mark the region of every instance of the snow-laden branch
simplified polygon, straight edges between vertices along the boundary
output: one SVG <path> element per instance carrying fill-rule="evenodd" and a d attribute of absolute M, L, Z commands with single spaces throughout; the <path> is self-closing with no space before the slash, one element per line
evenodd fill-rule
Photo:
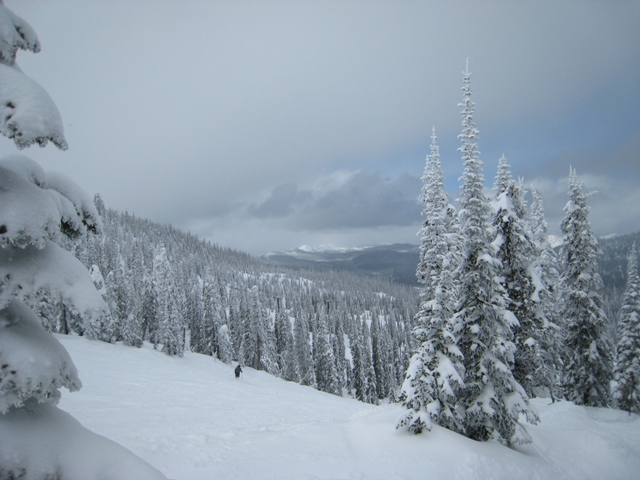
<path fill-rule="evenodd" d="M 99 318 L 107 313 L 107 307 L 102 297 L 96 289 L 91 278 L 83 264 L 69 252 L 47 239 L 44 249 L 30 245 L 24 248 L 12 247 L 7 247 L 0 249 L 0 309 L 5 307 L 14 298 L 23 298 L 33 295 L 48 294 L 54 298 L 60 298 L 73 312 L 82 316 L 85 321 Z"/>
<path fill-rule="evenodd" d="M 24 20 L 2 5 L 0 0 L 0 62 L 9 65 L 14 65 L 16 54 L 18 49 L 28 50 L 37 53 L 40 51 L 40 44 L 37 35 L 31 26 Z"/>
<path fill-rule="evenodd" d="M 67 149 L 62 120 L 57 107 L 47 92 L 36 82 L 17 69 L 0 62 L 0 133 L 13 140 L 18 148 L 22 149 L 38 143 L 42 148 L 50 141 L 59 148 L 63 150 Z"/>
<path fill-rule="evenodd" d="M 81 385 L 76 369 L 68 353 L 55 337 L 46 332 L 33 312 L 29 308 L 17 301 L 12 301 L 7 307 L 0 310 L 0 413 L 4 414 L 12 407 L 21 407 L 28 399 L 34 399 L 40 403 L 45 402 L 56 404 L 60 396 L 60 388 L 65 387 L 72 391 L 80 389 Z"/>
<path fill-rule="evenodd" d="M 102 231 L 102 225 L 95 205 L 82 189 L 70 179 L 60 174 L 46 173 L 35 161 L 20 155 L 11 155 L 0 159 L 0 246 L 13 245 L 17 246 L 34 245 L 42 247 L 47 239 L 57 239 L 61 231 L 71 237 L 83 234 L 87 229 L 98 234 Z"/>

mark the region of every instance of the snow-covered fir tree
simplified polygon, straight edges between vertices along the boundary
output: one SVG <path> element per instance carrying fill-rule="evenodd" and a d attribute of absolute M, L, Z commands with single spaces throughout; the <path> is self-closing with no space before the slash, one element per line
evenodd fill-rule
<path fill-rule="evenodd" d="M 352 372 L 352 384 L 354 391 L 355 398 L 363 402 L 370 403 L 377 403 L 377 393 L 376 382 L 371 353 L 371 348 L 369 331 L 364 318 L 355 319 L 350 338 L 350 345 L 353 365 Z"/>
<path fill-rule="evenodd" d="M 420 238 L 419 257 L 416 273 L 417 280 L 424 286 L 421 292 L 422 297 L 429 299 L 433 297 L 435 288 L 439 280 L 440 272 L 442 268 L 442 258 L 456 238 L 453 234 L 455 219 L 455 208 L 450 203 L 444 189 L 444 178 L 435 128 L 433 126 L 431 138 L 430 153 L 427 157 L 423 174 L 421 178 L 423 184 L 420 196 L 422 207 L 423 224 L 418 234 Z"/>
<path fill-rule="evenodd" d="M 216 337 L 214 322 L 215 322 L 215 299 L 211 302 L 212 306 L 208 308 L 209 301 L 205 300 L 210 294 L 216 294 L 216 288 L 198 275 L 197 281 L 192 284 L 188 294 L 189 299 L 187 308 L 188 314 L 189 342 L 189 347 L 191 351 L 208 355 L 213 355 L 214 348 L 213 344 Z"/>
<path fill-rule="evenodd" d="M 553 401 L 562 397 L 562 375 L 563 365 L 561 352 L 563 347 L 565 333 L 559 308 L 559 299 L 562 298 L 560 276 L 558 269 L 558 258 L 548 239 L 548 224 L 545 218 L 543 201 L 541 195 L 536 189 L 531 189 L 533 200 L 530 208 L 529 221 L 532 234 L 540 253 L 533 261 L 532 268 L 534 276 L 538 281 L 536 292 L 542 317 L 546 324 L 538 341 L 541 346 L 539 350 L 541 357 L 541 369 L 538 375 L 540 384 L 546 387 Z"/>
<path fill-rule="evenodd" d="M 294 345 L 301 385 L 316 386 L 315 370 L 314 367 L 307 320 L 302 313 L 298 313 L 295 318 L 294 329 Z"/>
<path fill-rule="evenodd" d="M 203 293 L 204 311 L 201 320 L 202 323 L 203 347 L 207 352 L 207 354 L 214 355 L 225 362 L 229 362 L 232 355 L 230 351 L 230 346 L 226 344 L 229 342 L 228 334 L 226 339 L 220 336 L 221 329 L 223 330 L 226 320 L 222 302 L 222 296 L 219 281 L 213 274 L 207 274 L 204 284 Z"/>
<path fill-rule="evenodd" d="M 269 323 L 268 313 L 263 306 L 260 298 L 259 289 L 255 285 L 250 292 L 250 308 L 249 313 L 244 331 L 243 343 L 244 361 L 246 365 L 259 370 L 263 370 L 273 374 L 277 374 L 278 370 L 277 356 L 275 347 L 275 343 Z"/>
<path fill-rule="evenodd" d="M 636 243 L 634 242 L 628 257 L 627 282 L 623 297 L 618 328 L 618 339 L 612 389 L 614 403 L 617 408 L 633 413 L 640 413 L 640 280 L 638 272 L 638 263 L 636 247 Z"/>
<path fill-rule="evenodd" d="M 155 289 L 151 269 L 145 273 L 143 280 L 143 288 L 140 312 L 143 337 L 155 345 L 159 344 L 158 343 L 157 335 L 158 331 L 158 301 Z"/>
<path fill-rule="evenodd" d="M 84 265 L 60 244 L 66 243 L 64 239 L 77 239 L 89 233 L 101 234 L 102 224 L 92 200 L 74 182 L 63 175 L 47 172 L 34 161 L 22 155 L 10 155 L 0 160 L 0 366 L 0 478 L 56 479 L 81 480 L 77 471 L 107 480 L 144 479 L 163 479 L 162 474 L 138 459 L 131 464 L 129 453 L 122 449 L 123 457 L 105 459 L 99 455 L 111 442 L 88 431 L 71 417 L 55 407 L 60 398 L 62 386 L 73 392 L 82 386 L 73 361 L 58 340 L 44 329 L 40 319 L 26 303 L 46 301 L 51 306 L 59 305 L 73 317 L 76 329 L 89 336 L 96 335 L 96 324 L 108 314 L 105 302 Z M 50 141 L 64 151 L 67 146 L 58 109 L 44 89 L 22 72 L 15 63 L 17 50 L 40 51 L 40 42 L 31 26 L 4 6 L 0 0 L 0 133 L 10 139 L 21 149 L 36 144 L 44 146 Z M 65 448 L 80 441 L 90 445 L 85 452 L 97 452 L 79 459 Z M 20 442 L 8 432 L 17 428 L 22 432 Z M 25 449 L 21 441 L 39 447 Z M 128 472 L 118 467 L 123 463 L 128 465 Z"/>
<path fill-rule="evenodd" d="M 348 381 L 350 369 L 348 365 L 348 361 L 346 357 L 346 351 L 344 327 L 343 326 L 345 316 L 345 312 L 341 311 L 334 315 L 334 334 L 332 334 L 332 341 L 333 349 L 336 365 L 336 370 L 339 386 L 341 393 L 344 389 L 348 389 Z"/>
<path fill-rule="evenodd" d="M 605 407 L 610 405 L 610 383 L 612 379 L 613 355 L 613 347 L 606 334 L 606 319 L 603 307 L 603 302 L 599 292 L 603 285 L 598 270 L 596 256 L 600 249 L 591 227 L 587 202 L 587 196 L 583 191 L 582 183 L 578 181 L 575 169 L 570 168 L 569 179 L 569 199 L 564 208 L 565 215 L 561 223 L 563 238 L 561 253 L 564 269 L 561 280 L 563 285 L 563 316 L 567 323 L 566 327 L 564 385 L 565 397 L 577 404 L 596 407 Z"/>
<path fill-rule="evenodd" d="M 174 285 L 174 274 L 168 259 L 165 247 L 159 246 L 153 261 L 154 289 L 158 307 L 157 311 L 159 319 L 157 342 L 161 345 L 162 351 L 170 355 L 175 355 L 182 356 L 184 352 L 184 330 L 183 319 L 178 310 L 178 302 L 176 292 Z"/>
<path fill-rule="evenodd" d="M 490 223 L 491 212 L 488 200 L 484 193 L 484 177 L 477 144 L 478 133 L 473 120 L 475 105 L 471 98 L 471 76 L 467 64 L 463 84 L 462 121 L 463 129 L 459 137 L 462 143 L 459 150 L 462 154 L 464 169 L 461 188 L 459 218 L 460 228 L 463 244 L 463 259 L 457 275 L 459 283 L 458 300 L 453 320 L 465 369 L 464 386 L 459 398 L 459 404 L 464 410 L 464 432 L 470 438 L 483 441 L 494 438 L 507 445 L 531 442 L 530 437 L 523 426 L 518 422 L 520 415 L 524 414 L 530 422 L 537 422 L 537 415 L 529 405 L 527 394 L 514 378 L 513 373 L 515 346 L 513 342 L 512 328 L 519 324 L 515 315 L 507 309 L 506 296 L 500 280 L 495 248 L 492 243 L 493 233 Z"/>
<path fill-rule="evenodd" d="M 454 212 L 444 191 L 444 177 L 434 128 L 432 135 L 431 152 L 428 156 L 422 180 L 423 225 L 420 231 L 421 240 L 420 257 L 416 273 L 419 280 L 423 283 L 421 307 L 415 319 L 415 325 L 412 334 L 418 346 L 411 359 L 399 398 L 407 411 L 398 419 L 397 427 L 407 429 L 413 433 L 420 433 L 425 429 L 430 430 L 433 422 L 457 432 L 463 432 L 463 411 L 458 407 L 459 395 L 464 382 L 464 370 L 462 354 L 457 345 L 458 330 L 452 321 L 456 287 L 453 276 L 457 261 L 456 254 L 459 239 L 454 231 Z"/>
<path fill-rule="evenodd" d="M 498 272 L 506 295 L 507 309 L 515 314 L 519 322 L 514 328 L 515 359 L 513 376 L 530 397 L 535 395 L 535 389 L 545 383 L 539 376 L 543 371 L 542 364 L 544 356 L 541 350 L 544 346 L 541 340 L 545 335 L 548 324 L 544 317 L 540 304 L 539 290 L 541 286 L 539 277 L 533 267 L 533 262 L 541 253 L 530 229 L 524 199 L 524 188 L 522 183 L 513 180 L 507 158 L 503 155 L 499 161 L 494 187 L 495 196 L 492 203 L 493 211 L 493 226 L 495 233 L 493 244 L 497 250 Z"/>
<path fill-rule="evenodd" d="M 373 366 L 376 380 L 377 393 L 378 399 L 382 400 L 391 397 L 393 383 L 392 379 L 391 356 L 389 341 L 387 330 L 383 328 L 382 318 L 380 314 L 373 314 L 370 329 L 371 335 L 372 357 Z"/>
<path fill-rule="evenodd" d="M 330 335 L 327 324 L 327 314 L 322 308 L 318 314 L 316 325 L 316 329 L 313 338 L 313 355 L 314 359 L 316 383 L 319 390 L 337 395 L 342 394 L 337 373 L 335 359 Z"/>
<path fill-rule="evenodd" d="M 233 353 L 231 339 L 228 324 L 224 324 L 219 327 L 217 335 L 218 341 L 218 356 L 220 360 L 224 363 L 231 363 L 233 357 Z"/>
<path fill-rule="evenodd" d="M 278 361 L 279 369 L 284 379 L 297 382 L 299 379 L 295 358 L 294 339 L 290 320 L 284 308 L 280 304 L 279 300 L 274 325 L 274 332 L 276 340 L 276 350 Z"/>
<path fill-rule="evenodd" d="M 377 404 L 378 402 L 378 386 L 373 363 L 372 350 L 372 342 L 370 329 L 367 325 L 367 320 L 365 319 L 361 325 L 361 331 L 363 335 L 362 352 L 363 356 L 362 356 L 365 375 L 367 380 L 366 382 L 365 397 L 364 401 L 368 403 Z"/>

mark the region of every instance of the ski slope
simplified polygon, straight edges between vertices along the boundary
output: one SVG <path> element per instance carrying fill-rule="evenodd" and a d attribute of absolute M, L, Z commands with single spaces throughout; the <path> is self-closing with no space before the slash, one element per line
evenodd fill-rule
<path fill-rule="evenodd" d="M 496 442 L 478 443 L 436 426 L 432 431 L 416 436 L 394 430 L 395 420 L 402 410 L 398 405 L 373 406 L 323 393 L 246 368 L 240 379 L 234 379 L 233 368 L 209 357 L 187 352 L 183 358 L 170 357 L 146 345 L 141 349 L 108 344 L 77 337 L 56 335 L 74 360 L 83 382 L 82 390 L 74 393 L 64 392 L 59 407 L 72 415 L 87 428 L 124 446 L 172 479 L 179 480 L 245 479 L 347 480 L 352 479 L 372 480 L 487 479 L 629 480 L 640 478 L 640 417 L 619 411 L 578 407 L 568 402 L 551 404 L 545 398 L 532 401 L 541 416 L 541 424 L 527 427 L 534 440 L 533 444 L 512 451 Z"/>

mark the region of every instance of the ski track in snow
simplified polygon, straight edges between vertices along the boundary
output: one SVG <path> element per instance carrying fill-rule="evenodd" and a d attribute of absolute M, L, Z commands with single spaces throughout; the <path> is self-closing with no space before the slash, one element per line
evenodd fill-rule
<path fill-rule="evenodd" d="M 394 430 L 395 420 L 402 411 L 400 405 L 373 406 L 323 393 L 247 368 L 239 379 L 234 379 L 233 368 L 209 357 L 186 352 L 184 358 L 169 357 L 147 345 L 140 349 L 57 335 L 70 354 L 78 368 L 83 387 L 79 393 L 64 392 L 59 406 L 91 430 L 121 444 L 175 480 L 247 479 L 358 480 L 500 479 L 627 480 L 637 479 L 640 471 L 640 417 L 619 411 L 577 407 L 567 401 L 550 405 L 547 399 L 532 400 L 542 419 L 538 426 L 527 426 L 535 443 L 511 450 L 495 442 L 478 443 L 436 426 L 432 431 L 416 436 Z"/>

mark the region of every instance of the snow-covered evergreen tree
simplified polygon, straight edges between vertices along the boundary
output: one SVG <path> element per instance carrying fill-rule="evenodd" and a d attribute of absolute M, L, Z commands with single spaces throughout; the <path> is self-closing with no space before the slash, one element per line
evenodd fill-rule
<path fill-rule="evenodd" d="M 459 240 L 455 234 L 456 211 L 454 207 L 449 202 L 448 197 L 444 190 L 444 178 L 435 128 L 433 126 L 431 138 L 430 153 L 427 157 L 423 174 L 421 178 L 423 184 L 420 199 L 422 206 L 423 225 L 418 233 L 421 242 L 419 248 L 420 255 L 416 271 L 416 276 L 420 283 L 424 285 L 421 294 L 423 298 L 430 299 L 434 298 L 434 292 L 440 279 L 443 258 L 451 249 L 454 244 Z"/>
<path fill-rule="evenodd" d="M 640 413 L 640 280 L 638 272 L 638 263 L 636 245 L 634 241 L 628 258 L 627 281 L 623 297 L 618 328 L 618 339 L 615 368 L 614 367 L 613 398 L 616 407 L 631 413 Z"/>
<path fill-rule="evenodd" d="M 369 337 L 367 334 L 367 328 L 363 319 L 355 320 L 350 337 L 350 345 L 353 365 L 352 370 L 352 385 L 354 389 L 355 398 L 363 402 L 370 403 L 375 403 L 377 400 L 375 380 L 375 373 L 373 369 Z"/>
<path fill-rule="evenodd" d="M 364 393 L 364 401 L 368 403 L 377 404 L 378 402 L 378 397 L 377 393 L 378 389 L 373 362 L 372 353 L 372 346 L 370 330 L 367 326 L 366 319 L 361 325 L 362 341 L 362 361 L 363 371 L 366 377 L 366 387 Z"/>
<path fill-rule="evenodd" d="M 332 343 L 336 366 L 336 370 L 340 391 L 342 394 L 343 389 L 348 388 L 348 361 L 346 357 L 345 334 L 343 324 L 344 312 L 341 312 L 335 316 L 334 327 L 334 332 L 332 335 Z"/>
<path fill-rule="evenodd" d="M 234 360 L 243 361 L 244 357 L 244 353 L 242 344 L 242 340 L 244 335 L 244 327 L 245 323 L 244 319 L 246 312 L 245 298 L 234 284 L 229 292 L 228 321 L 229 332 L 231 337 Z"/>
<path fill-rule="evenodd" d="M 316 329 L 313 340 L 313 355 L 314 359 L 316 383 L 319 390 L 337 395 L 342 394 L 338 378 L 332 344 L 327 324 L 327 314 L 322 308 L 317 317 Z"/>
<path fill-rule="evenodd" d="M 158 303 L 158 331 L 157 342 L 162 345 L 162 351 L 170 355 L 175 355 L 182 356 L 184 351 L 184 332 L 183 317 L 178 313 L 177 304 L 176 290 L 174 286 L 174 275 L 164 246 L 159 246 L 153 261 L 153 270 L 155 297 Z"/>
<path fill-rule="evenodd" d="M 390 398 L 392 394 L 392 380 L 391 357 L 390 348 L 387 330 L 382 327 L 381 314 L 373 314 L 370 331 L 371 335 L 372 351 L 372 359 L 376 382 L 377 392 L 377 396 L 379 400 Z"/>
<path fill-rule="evenodd" d="M 231 363 L 233 358 L 232 341 L 231 341 L 229 328 L 227 324 L 224 324 L 219 327 L 217 335 L 218 341 L 218 357 L 222 362 L 227 364 Z"/>
<path fill-rule="evenodd" d="M 301 385 L 316 386 L 316 381 L 314 368 L 307 319 L 299 312 L 296 316 L 294 326 L 294 344 L 300 380 Z"/>
<path fill-rule="evenodd" d="M 498 272 L 506 295 L 507 309 L 515 314 L 519 324 L 514 327 L 515 360 L 514 369 L 515 379 L 525 390 L 529 396 L 534 396 L 536 388 L 544 384 L 544 380 L 538 376 L 543 372 L 542 363 L 544 356 L 542 352 L 543 345 L 541 341 L 548 325 L 539 304 L 540 300 L 539 293 L 540 281 L 533 267 L 534 259 L 538 258 L 541 252 L 534 238 L 527 220 L 523 184 L 513 180 L 507 159 L 504 155 L 500 158 L 494 186 L 495 196 L 492 204 L 494 213 L 492 222 L 495 233 L 494 246 L 497 250 Z"/>
<path fill-rule="evenodd" d="M 427 158 L 423 180 L 421 200 L 423 204 L 423 226 L 421 230 L 420 260 L 417 267 L 417 277 L 423 283 L 421 307 L 415 319 L 415 326 L 412 333 L 418 347 L 411 359 L 399 398 L 407 410 L 398 420 L 397 428 L 405 428 L 414 433 L 420 433 L 425 429 L 430 430 L 432 421 L 442 426 L 458 432 L 463 432 L 463 411 L 457 407 L 464 376 L 464 367 L 462 363 L 462 354 L 457 345 L 457 329 L 452 322 L 452 315 L 455 298 L 455 285 L 453 273 L 457 266 L 456 254 L 458 239 L 453 226 L 454 221 L 453 210 L 444 191 L 444 178 L 434 129 L 432 133 L 431 153 Z"/>
<path fill-rule="evenodd" d="M 208 273 L 202 281 L 201 295 L 203 305 L 202 310 L 202 314 L 197 314 L 194 319 L 196 322 L 192 328 L 191 336 L 192 350 L 209 355 L 214 355 L 218 358 L 224 361 L 223 357 L 227 358 L 226 362 L 230 361 L 231 352 L 229 350 L 222 355 L 221 351 L 232 349 L 229 345 L 221 345 L 226 341 L 230 341 L 229 335 L 225 341 L 218 336 L 221 328 L 225 322 L 225 317 L 218 280 L 214 275 Z M 194 327 L 198 334 L 194 336 Z"/>
<path fill-rule="evenodd" d="M 158 300 L 154 286 L 153 276 L 151 270 L 149 270 L 144 274 L 143 284 L 142 301 L 140 310 L 141 320 L 141 325 L 143 333 L 143 338 L 147 339 L 156 346 L 158 343 L 157 335 L 158 331 Z"/>
<path fill-rule="evenodd" d="M 11 155 L 0 160 L 0 477 L 8 479 L 28 478 L 82 480 L 72 473 L 78 469 L 72 458 L 61 458 L 58 439 L 63 429 L 67 439 L 91 443 L 89 450 L 99 451 L 107 441 L 85 430 L 73 419 L 56 408 L 62 386 L 73 392 L 82 386 L 70 356 L 58 340 L 44 329 L 39 318 L 24 300 L 49 299 L 51 305 L 59 304 L 77 319 L 82 333 L 94 334 L 95 328 L 84 328 L 82 324 L 92 324 L 109 313 L 103 299 L 96 289 L 87 270 L 78 259 L 59 245 L 65 236 L 75 240 L 88 232 L 101 233 L 102 224 L 92 201 L 74 182 L 64 176 L 43 170 L 35 161 L 20 155 Z M 0 0 L 0 133 L 13 140 L 18 149 L 35 144 L 44 146 L 50 141 L 61 149 L 66 149 L 61 119 L 56 106 L 43 88 L 22 73 L 15 63 L 17 50 L 21 49 L 38 52 L 41 44 L 31 26 L 4 6 Z M 160 479 L 165 477 L 141 461 L 130 465 L 134 471 L 118 478 Z M 25 451 L 8 432 L 22 426 L 34 434 L 25 438 L 39 448 Z M 117 473 L 110 477 L 106 465 L 95 464 L 95 477 L 114 480 Z M 83 458 L 76 461 L 91 465 L 92 459 Z M 111 458 L 112 465 L 118 465 L 118 459 Z"/>
<path fill-rule="evenodd" d="M 463 84 L 462 121 L 463 129 L 459 137 L 462 143 L 460 149 L 464 165 L 461 189 L 459 217 L 460 231 L 463 241 L 463 258 L 458 274 L 460 285 L 454 319 L 455 329 L 454 334 L 459 334 L 458 345 L 462 352 L 465 370 L 464 385 L 458 404 L 465 410 L 464 423 L 465 434 L 470 438 L 483 441 L 493 438 L 507 445 L 530 442 L 530 436 L 518 421 L 520 414 L 525 414 L 529 422 L 537 422 L 537 415 L 529 406 L 527 394 L 513 376 L 515 346 L 513 342 L 512 328 L 519 325 L 515 315 L 507 309 L 505 293 L 500 281 L 495 248 L 491 241 L 493 237 L 490 222 L 490 205 L 484 193 L 484 177 L 477 144 L 478 132 L 473 119 L 475 105 L 471 98 L 471 76 L 467 64 Z"/>
<path fill-rule="evenodd" d="M 36 144 L 44 147 L 50 141 L 63 151 L 67 149 L 61 116 L 55 104 L 46 91 L 36 82 L 24 74 L 16 64 L 16 56 L 19 49 L 38 53 L 41 48 L 37 35 L 30 25 L 7 8 L 0 1 L 0 133 L 13 140 L 16 146 L 20 149 Z"/>
<path fill-rule="evenodd" d="M 279 370 L 282 374 L 283 378 L 287 380 L 297 382 L 299 379 L 295 357 L 294 342 L 292 329 L 290 320 L 285 310 L 282 306 L 278 305 L 274 325 L 276 344 L 276 350 L 278 361 Z"/>
<path fill-rule="evenodd" d="M 210 301 L 208 296 L 217 293 L 215 287 L 198 275 L 195 283 L 194 282 L 188 292 L 187 314 L 188 318 L 187 322 L 189 330 L 189 347 L 191 351 L 208 355 L 214 355 L 214 349 L 213 344 L 218 332 L 214 332 L 213 315 L 209 312 L 215 308 L 215 298 Z M 207 290 L 211 289 L 211 293 Z"/>
<path fill-rule="evenodd" d="M 606 334 L 606 319 L 603 308 L 603 302 L 599 292 L 603 285 L 598 271 L 596 255 L 600 250 L 598 243 L 592 231 L 589 219 L 589 212 L 582 184 L 578 181 L 575 169 L 570 168 L 569 181 L 569 199 L 564 208 L 565 215 L 561 223 L 563 238 L 561 253 L 564 269 L 562 276 L 563 291 L 563 315 L 567 323 L 566 330 L 565 351 L 567 356 L 564 374 L 564 389 L 566 398 L 580 405 L 599 407 L 607 407 L 610 403 L 610 383 L 612 379 L 613 348 Z"/>
<path fill-rule="evenodd" d="M 268 324 L 267 312 L 262 305 L 257 286 L 253 286 L 249 292 L 250 300 L 249 316 L 247 318 L 247 324 L 245 325 L 243 341 L 244 357 L 244 363 L 248 366 L 274 374 L 278 373 L 277 355 L 275 349 L 275 342 Z"/>
<path fill-rule="evenodd" d="M 538 279 L 536 292 L 542 317 L 545 322 L 545 326 L 542 337 L 538 339 L 540 346 L 539 352 L 541 356 L 541 369 L 538 373 L 539 382 L 547 388 L 552 400 L 563 398 L 561 377 L 563 366 L 561 354 L 564 342 L 564 330 L 561 323 L 561 316 L 559 310 L 559 299 L 562 298 L 560 276 L 557 268 L 558 264 L 558 258 L 548 239 L 548 224 L 545 218 L 543 201 L 541 195 L 536 189 L 532 189 L 533 200 L 530 208 L 529 221 L 532 234 L 540 253 L 532 262 L 532 269 L 534 277 Z"/>

